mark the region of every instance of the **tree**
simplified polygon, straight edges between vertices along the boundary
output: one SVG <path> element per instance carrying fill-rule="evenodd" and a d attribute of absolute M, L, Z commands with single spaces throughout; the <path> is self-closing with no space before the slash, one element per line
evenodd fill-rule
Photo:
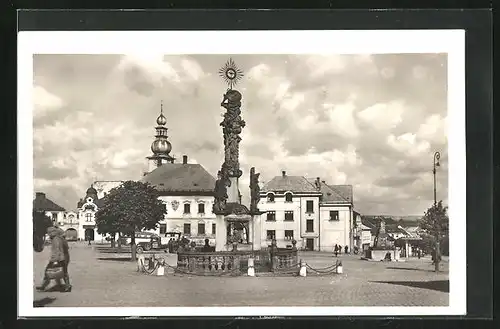
<path fill-rule="evenodd" d="M 121 185 L 111 190 L 104 200 L 104 205 L 100 208 L 96 214 L 96 224 L 99 232 L 114 233 L 122 233 L 131 236 L 132 260 L 136 261 L 136 255 L 135 232 L 143 230 L 150 230 L 156 228 L 159 221 L 164 218 L 165 210 L 163 202 L 158 199 L 158 191 L 148 183 L 133 181 L 126 181 Z"/>
<path fill-rule="evenodd" d="M 435 271 L 438 272 L 441 255 L 440 250 L 440 244 L 443 239 L 447 237 L 449 228 L 449 219 L 447 213 L 447 207 L 443 207 L 442 201 L 439 202 L 430 207 L 425 213 L 423 218 L 421 220 L 419 226 L 422 231 L 427 234 L 434 238 L 435 248 L 434 256 L 435 264 Z"/>
<path fill-rule="evenodd" d="M 52 226 L 52 220 L 46 215 L 44 211 L 39 211 L 33 210 L 32 214 L 33 228 L 33 248 L 35 252 L 42 252 L 44 248 L 44 238 L 47 231 L 47 228 Z"/>

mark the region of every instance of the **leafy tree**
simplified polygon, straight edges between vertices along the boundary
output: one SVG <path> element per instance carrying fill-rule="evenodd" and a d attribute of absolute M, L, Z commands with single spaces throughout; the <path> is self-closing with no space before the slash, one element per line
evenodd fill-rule
<path fill-rule="evenodd" d="M 33 210 L 32 214 L 33 228 L 33 247 L 34 251 L 39 252 L 43 251 L 44 247 L 44 238 L 47 231 L 47 228 L 52 226 L 52 220 L 46 215 L 44 211 L 37 211 Z"/>
<path fill-rule="evenodd" d="M 158 199 L 158 191 L 148 183 L 133 181 L 126 181 L 121 185 L 111 190 L 104 200 L 104 205 L 100 208 L 96 214 L 96 224 L 99 232 L 114 233 L 122 233 L 131 236 L 132 260 L 136 260 L 136 255 L 135 232 L 145 230 L 155 229 L 165 213 L 165 208 L 163 202 Z"/>
<path fill-rule="evenodd" d="M 439 202 L 430 207 L 425 213 L 419 224 L 420 229 L 426 234 L 430 235 L 434 238 L 435 248 L 435 252 L 434 256 L 435 262 L 435 271 L 438 272 L 441 253 L 440 252 L 440 243 L 447 237 L 449 229 L 449 219 L 447 213 L 447 207 L 443 207 L 442 201 Z"/>

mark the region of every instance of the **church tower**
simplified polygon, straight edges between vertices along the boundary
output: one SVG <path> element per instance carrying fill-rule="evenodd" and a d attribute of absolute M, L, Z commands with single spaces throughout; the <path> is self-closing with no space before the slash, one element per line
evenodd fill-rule
<path fill-rule="evenodd" d="M 147 157 L 148 161 L 148 172 L 150 172 L 162 165 L 166 163 L 173 163 L 175 159 L 174 157 L 170 156 L 170 154 L 172 147 L 171 143 L 168 140 L 166 122 L 166 118 L 163 113 L 163 101 L 161 104 L 161 112 L 156 121 L 157 125 L 156 128 L 156 132 L 155 139 L 151 145 L 151 150 L 153 154 L 151 156 Z"/>

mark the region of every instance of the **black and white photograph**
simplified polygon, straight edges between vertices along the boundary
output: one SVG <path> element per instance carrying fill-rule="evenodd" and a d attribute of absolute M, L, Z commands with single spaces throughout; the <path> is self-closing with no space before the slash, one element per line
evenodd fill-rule
<path fill-rule="evenodd" d="M 228 31 L 110 32 L 20 32 L 19 37 L 19 101 L 18 124 L 19 158 L 19 258 L 19 316 L 199 316 L 368 315 L 465 315 L 465 107 L 464 30 L 392 31 Z M 31 248 L 26 231 L 33 230 Z"/>

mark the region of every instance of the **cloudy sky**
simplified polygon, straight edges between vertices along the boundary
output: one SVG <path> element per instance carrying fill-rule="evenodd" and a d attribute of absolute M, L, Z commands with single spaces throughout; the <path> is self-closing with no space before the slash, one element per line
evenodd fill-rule
<path fill-rule="evenodd" d="M 245 198 L 248 194 L 248 174 L 250 166 L 255 166 L 264 184 L 285 169 L 288 174 L 318 177 L 332 184 L 351 184 L 354 188 L 355 209 L 365 214 L 420 215 L 431 205 L 433 197 L 432 163 L 434 151 L 441 151 L 441 167 L 438 173 L 438 198 L 447 203 L 448 186 L 446 125 L 447 111 L 447 54 L 380 54 L 376 55 L 235 55 L 231 57 L 246 74 L 237 87 L 243 95 L 242 115 L 246 122 L 240 146 L 240 159 L 244 175 L 239 186 Z M 180 160 L 185 153 L 192 162 L 201 163 L 214 177 L 223 160 L 220 103 L 226 87 L 217 72 L 229 57 L 221 55 L 163 56 L 89 55 L 35 55 L 34 63 L 34 187 L 65 208 L 73 210 L 92 180 L 116 180 L 139 179 L 147 167 L 145 157 L 150 155 L 150 145 L 154 138 L 154 127 L 162 99 L 174 155 Z"/>

